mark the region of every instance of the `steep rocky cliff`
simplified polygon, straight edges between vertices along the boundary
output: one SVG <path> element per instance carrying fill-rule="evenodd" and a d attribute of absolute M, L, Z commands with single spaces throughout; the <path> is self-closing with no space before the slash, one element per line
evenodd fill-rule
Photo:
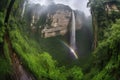
<path fill-rule="evenodd" d="M 71 12 L 72 10 L 67 6 L 60 4 L 56 5 L 54 5 L 50 6 L 51 10 L 53 8 L 55 9 L 51 11 L 50 9 L 47 14 L 46 22 L 42 31 L 41 32 L 43 37 L 49 37 L 58 35 L 62 35 L 66 34 L 68 30 L 68 26 L 71 19 Z"/>
<path fill-rule="evenodd" d="M 106 29 L 111 26 L 111 24 L 116 22 L 117 21 L 115 20 L 120 18 L 120 4 L 119 6 L 120 2 L 119 0 L 111 0 L 97 1 L 95 0 L 90 2 L 91 10 L 93 24 L 94 36 L 94 48 L 96 48 L 98 44 L 98 41 L 100 41 L 104 39 L 105 35 L 105 33 L 104 35 Z"/>
<path fill-rule="evenodd" d="M 32 7 L 28 7 L 28 11 L 27 9 L 26 14 L 29 14 L 30 20 L 30 29 L 33 33 L 37 33 L 36 32 L 40 34 L 42 36 L 40 37 L 48 38 L 46 37 L 51 37 L 59 35 L 65 35 L 69 30 L 69 28 L 71 24 L 70 24 L 72 12 L 72 9 L 68 6 L 61 4 L 54 4 L 47 6 L 41 6 L 38 4 L 34 4 L 34 7 L 32 4 Z M 76 29 L 80 29 L 81 27 L 82 20 L 81 19 L 79 11 L 73 11 L 75 12 L 76 22 Z M 31 6 L 30 4 L 29 6 Z"/>

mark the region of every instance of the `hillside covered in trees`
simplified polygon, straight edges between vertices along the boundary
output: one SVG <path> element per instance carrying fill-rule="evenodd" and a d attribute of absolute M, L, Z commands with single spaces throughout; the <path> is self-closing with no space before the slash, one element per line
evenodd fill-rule
<path fill-rule="evenodd" d="M 50 4 L 46 6 L 43 6 L 39 4 L 30 4 L 28 0 L 1 0 L 0 5 L 0 80 L 120 80 L 120 0 L 89 0 L 86 6 L 90 8 L 91 16 L 87 17 L 85 15 L 82 11 L 77 10 L 73 10 L 70 6 L 63 4 L 56 4 L 52 2 L 49 2 Z M 76 39 L 76 45 L 74 45 Z"/>

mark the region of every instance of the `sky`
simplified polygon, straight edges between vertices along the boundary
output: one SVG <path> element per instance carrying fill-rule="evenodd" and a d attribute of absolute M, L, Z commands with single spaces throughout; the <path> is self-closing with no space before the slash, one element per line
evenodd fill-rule
<path fill-rule="evenodd" d="M 87 5 L 88 0 L 29 0 L 30 3 L 34 3 L 38 4 L 38 3 L 42 5 L 48 5 L 52 3 L 60 4 L 58 3 L 64 4 L 69 6 L 73 9 L 75 10 L 79 10 L 85 13 L 86 16 L 89 16 L 90 14 L 89 8 L 86 7 Z"/>

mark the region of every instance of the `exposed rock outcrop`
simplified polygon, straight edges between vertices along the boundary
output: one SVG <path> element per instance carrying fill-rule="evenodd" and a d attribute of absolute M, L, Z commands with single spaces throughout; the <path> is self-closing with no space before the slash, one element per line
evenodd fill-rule
<path fill-rule="evenodd" d="M 30 17 L 31 17 L 30 24 L 30 29 L 32 32 L 33 33 L 40 33 L 41 37 L 48 38 L 46 37 L 51 37 L 59 35 L 65 35 L 69 30 L 69 26 L 71 25 L 70 23 L 71 21 L 72 9 L 68 6 L 61 4 L 54 4 L 47 6 L 41 6 L 37 4 L 36 4 L 32 7 L 31 8 L 33 9 L 30 9 L 31 14 Z M 76 27 L 76 29 L 80 29 L 81 27 L 82 20 L 81 20 L 82 18 L 79 12 L 80 11 L 75 11 Z"/>
<path fill-rule="evenodd" d="M 41 32 L 43 37 L 49 37 L 58 35 L 62 35 L 66 34 L 68 30 L 68 26 L 71 19 L 71 9 L 67 6 L 59 4 L 60 5 L 55 5 L 53 6 L 57 8 L 51 12 L 51 11 L 47 13 L 46 23 L 43 30 Z"/>
<path fill-rule="evenodd" d="M 104 3 L 105 7 L 105 11 L 106 10 L 108 14 L 111 14 L 112 11 L 119 12 L 120 11 L 117 5 L 116 6 L 116 1 L 108 1 L 110 2 L 106 2 Z"/>

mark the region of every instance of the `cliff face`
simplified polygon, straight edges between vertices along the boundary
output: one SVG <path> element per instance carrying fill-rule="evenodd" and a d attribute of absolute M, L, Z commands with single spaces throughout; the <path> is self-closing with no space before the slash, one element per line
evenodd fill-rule
<path fill-rule="evenodd" d="M 61 4 L 54 4 L 47 6 L 41 6 L 37 4 L 38 5 L 35 5 L 33 9 L 33 6 L 30 12 L 31 12 L 30 18 L 31 16 L 30 27 L 32 32 L 35 33 L 36 33 L 37 30 L 39 34 L 40 32 L 41 37 L 48 38 L 46 37 L 51 37 L 59 35 L 64 35 L 69 31 L 69 27 L 71 24 L 70 25 L 72 13 L 72 9 L 68 6 Z M 80 18 L 80 14 L 77 12 L 75 12 L 76 22 L 76 29 L 80 29 L 81 27 L 81 21 L 83 20 L 79 20 L 82 18 Z"/>
<path fill-rule="evenodd" d="M 120 10 L 118 6 L 115 1 L 109 1 L 111 2 L 106 2 L 104 3 L 105 9 L 105 10 L 108 14 L 112 14 L 112 11 L 119 12 Z"/>
<path fill-rule="evenodd" d="M 111 26 L 111 24 L 116 22 L 116 19 L 120 19 L 120 9 L 119 5 L 120 7 L 120 2 L 118 1 L 103 1 L 102 4 L 98 2 L 94 3 L 91 7 L 92 19 L 93 23 L 94 37 L 94 48 L 96 48 L 98 44 L 98 41 L 102 41 L 104 39 L 105 35 L 105 30 Z"/>
<path fill-rule="evenodd" d="M 71 17 L 71 12 L 72 10 L 67 6 L 60 4 L 56 5 L 53 5 L 48 8 L 49 9 L 47 13 L 46 22 L 43 29 L 41 31 L 42 37 L 46 37 L 44 38 L 58 35 L 63 35 L 67 33 L 68 29 L 68 27 Z M 54 8 L 54 10 L 50 10 L 53 8 Z"/>

